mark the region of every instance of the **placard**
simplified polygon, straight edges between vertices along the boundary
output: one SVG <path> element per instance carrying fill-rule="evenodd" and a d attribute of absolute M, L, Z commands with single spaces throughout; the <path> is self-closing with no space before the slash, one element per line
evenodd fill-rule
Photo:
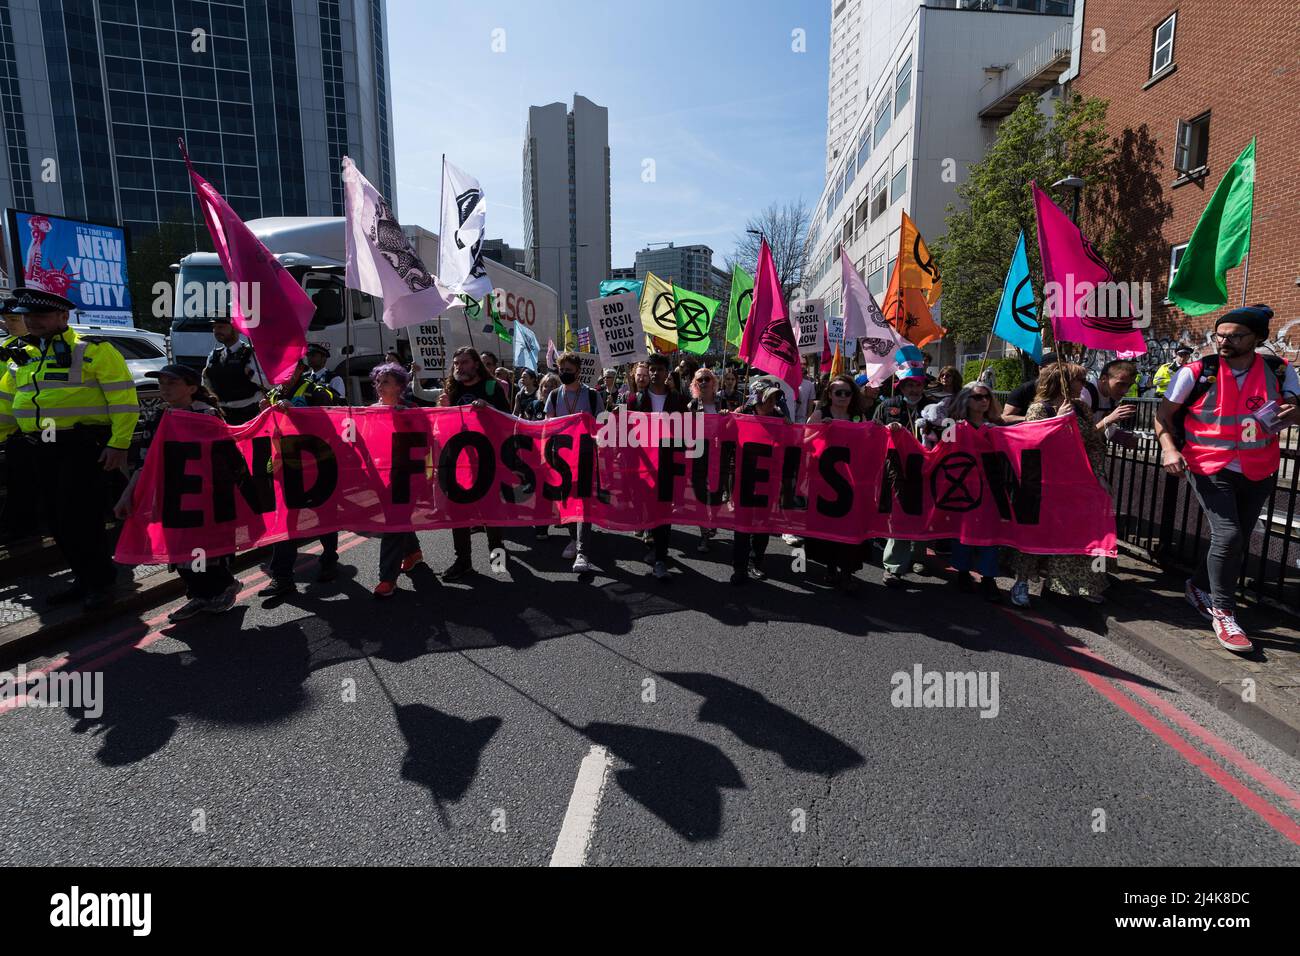
<path fill-rule="evenodd" d="M 820 356 L 823 349 L 824 299 L 805 299 L 791 302 L 791 322 L 797 339 L 799 356 L 814 355 Z"/>
<path fill-rule="evenodd" d="M 647 359 L 644 336 L 640 322 L 638 298 L 635 294 L 626 293 L 589 300 L 587 306 L 594 345 L 604 365 L 611 368 Z"/>

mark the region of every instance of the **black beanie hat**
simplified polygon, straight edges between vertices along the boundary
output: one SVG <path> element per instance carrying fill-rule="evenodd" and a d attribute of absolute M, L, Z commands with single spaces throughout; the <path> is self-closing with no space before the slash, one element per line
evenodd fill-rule
<path fill-rule="evenodd" d="M 1274 313 L 1268 305 L 1258 304 L 1251 306 L 1245 306 L 1234 309 L 1219 317 L 1215 322 L 1215 328 L 1226 322 L 1237 323 L 1245 326 L 1260 339 L 1267 338 L 1270 322 Z"/>

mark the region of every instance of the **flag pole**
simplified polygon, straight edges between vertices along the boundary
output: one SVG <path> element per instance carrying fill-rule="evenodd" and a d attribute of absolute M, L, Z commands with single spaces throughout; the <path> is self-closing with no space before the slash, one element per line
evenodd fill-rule
<path fill-rule="evenodd" d="M 1247 303 L 1247 292 L 1249 276 L 1249 267 L 1250 247 L 1248 244 L 1245 258 L 1243 278 L 1242 298 L 1241 303 L 1242 307 L 1245 307 Z M 1250 210 L 1250 232 L 1251 238 L 1253 241 L 1253 213 L 1254 201 L 1253 203 L 1254 166 L 1252 166 L 1252 184 Z M 1252 145 L 1256 142 L 1255 138 L 1252 138 Z"/>

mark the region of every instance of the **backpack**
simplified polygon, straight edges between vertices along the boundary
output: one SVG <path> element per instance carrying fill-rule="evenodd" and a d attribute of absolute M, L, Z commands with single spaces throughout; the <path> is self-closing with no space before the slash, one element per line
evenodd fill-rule
<path fill-rule="evenodd" d="M 1219 355 L 1213 354 L 1200 359 L 1201 370 L 1187 398 L 1174 415 L 1172 435 L 1176 448 L 1181 450 L 1186 443 L 1186 434 L 1185 421 L 1191 407 L 1209 391 L 1211 382 L 1204 380 L 1208 377 L 1218 378 L 1219 370 Z M 1279 393 L 1285 378 L 1287 362 L 1276 355 L 1260 354 L 1268 370 L 1276 376 Z"/>

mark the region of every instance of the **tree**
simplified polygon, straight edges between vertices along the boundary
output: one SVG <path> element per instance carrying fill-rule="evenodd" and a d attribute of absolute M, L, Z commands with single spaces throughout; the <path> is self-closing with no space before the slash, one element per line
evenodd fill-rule
<path fill-rule="evenodd" d="M 804 200 L 800 198 L 782 205 L 775 202 L 746 223 L 746 232 L 737 236 L 734 253 L 725 260 L 728 272 L 736 263 L 751 275 L 755 275 L 760 247 L 760 237 L 747 230 L 755 230 L 767 239 L 784 296 L 788 298 L 800 286 L 806 265 L 805 241 L 810 219 L 810 213 Z"/>
<path fill-rule="evenodd" d="M 132 234 L 132 247 L 127 260 L 128 282 L 135 324 L 139 328 L 166 334 L 170 329 L 171 307 L 161 308 L 155 288 L 158 282 L 173 286 L 175 275 L 170 267 L 186 255 L 195 251 L 212 251 L 211 239 L 205 225 L 194 222 L 191 209 L 175 210 L 155 231 L 142 235 Z"/>
<path fill-rule="evenodd" d="M 1074 94 L 1057 100 L 1054 117 L 1043 115 L 1037 94 L 1027 94 L 999 128 L 994 142 L 982 160 L 970 167 L 968 180 L 956 189 L 960 204 L 948 204 L 947 232 L 935 242 L 934 254 L 942 270 L 944 284 L 942 321 L 952 338 L 967 342 L 983 341 L 991 330 L 1018 233 L 1023 229 L 1034 288 L 1041 302 L 1042 274 L 1036 239 L 1036 222 L 1030 184 L 1034 180 L 1047 192 L 1055 181 L 1073 174 L 1093 186 L 1104 183 L 1116 149 L 1105 131 L 1106 101 Z M 1080 225 L 1104 257 L 1115 237 L 1093 235 L 1088 212 L 1097 205 L 1099 193 L 1085 185 L 1081 200 Z M 1056 196 L 1068 213 L 1072 197 Z"/>

